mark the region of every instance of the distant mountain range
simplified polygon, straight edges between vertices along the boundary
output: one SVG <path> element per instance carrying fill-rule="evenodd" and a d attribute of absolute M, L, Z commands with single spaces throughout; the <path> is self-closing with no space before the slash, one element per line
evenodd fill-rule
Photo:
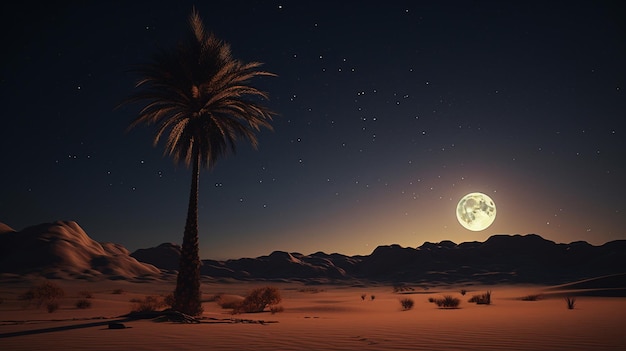
<path fill-rule="evenodd" d="M 466 242 L 458 244 L 448 241 L 433 243 L 427 242 L 416 248 L 408 248 L 397 245 L 379 246 L 369 255 L 350 256 L 319 252 L 308 255 L 276 251 L 266 256 L 219 261 L 213 260 L 202 260 L 201 275 L 217 278 L 232 278 L 242 280 L 297 280 L 311 283 L 346 282 L 361 280 L 394 283 L 423 283 L 427 284 L 448 283 L 540 283 L 557 284 L 606 275 L 626 272 L 626 240 L 610 241 L 598 247 L 582 241 L 559 245 L 536 234 L 522 235 L 494 235 L 484 242 Z M 165 243 L 153 248 L 140 249 L 132 253 L 117 244 L 95 242 L 74 222 L 59 222 L 31 226 L 18 232 L 0 222 L 0 273 L 27 274 L 41 274 L 45 276 L 89 279 L 101 277 L 111 279 L 147 278 L 170 274 L 177 270 L 180 253 L 180 245 Z"/>

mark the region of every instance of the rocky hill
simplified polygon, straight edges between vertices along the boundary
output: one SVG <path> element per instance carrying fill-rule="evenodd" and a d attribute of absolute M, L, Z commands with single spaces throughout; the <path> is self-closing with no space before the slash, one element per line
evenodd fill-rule
<path fill-rule="evenodd" d="M 51 278 L 70 278 L 93 279 L 103 278 L 114 279 L 126 279 L 161 275 L 161 270 L 151 265 L 138 261 L 132 257 L 127 249 L 119 244 L 109 243 L 99 243 L 91 239 L 76 222 L 68 221 L 59 221 L 52 223 L 45 223 L 26 228 L 21 231 L 16 231 L 5 225 L 0 223 L 0 273 L 29 274 L 36 274 Z"/>

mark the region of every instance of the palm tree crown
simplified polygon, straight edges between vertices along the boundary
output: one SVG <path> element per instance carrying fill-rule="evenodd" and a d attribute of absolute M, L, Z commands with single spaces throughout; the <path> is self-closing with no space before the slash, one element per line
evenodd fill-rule
<path fill-rule="evenodd" d="M 258 62 L 244 63 L 233 58 L 229 45 L 205 30 L 198 13 L 194 10 L 190 18 L 191 33 L 190 38 L 178 46 L 176 50 L 156 52 L 152 62 L 141 66 L 136 70 L 142 78 L 135 86 L 141 90 L 129 98 L 127 102 L 148 101 L 130 127 L 132 128 L 140 124 L 158 124 L 154 140 L 155 145 L 166 135 L 165 153 L 171 155 L 176 163 L 183 162 L 188 166 L 199 156 L 202 167 L 212 168 L 217 160 L 231 151 L 235 152 L 235 143 L 239 138 L 249 141 L 255 149 L 258 144 L 256 133 L 263 127 L 271 129 L 272 112 L 255 101 L 267 99 L 267 94 L 249 85 L 250 79 L 260 76 L 276 76 L 269 72 L 257 70 L 262 64 Z"/>
<path fill-rule="evenodd" d="M 270 123 L 273 113 L 259 102 L 268 99 L 267 94 L 249 85 L 250 79 L 261 76 L 274 76 L 274 74 L 259 70 L 260 62 L 243 63 L 233 58 L 229 45 L 218 39 L 211 33 L 206 32 L 198 13 L 194 10 L 190 17 L 190 36 L 174 50 L 157 52 L 150 63 L 140 66 L 136 70 L 142 78 L 136 85 L 137 92 L 129 97 L 124 103 L 140 102 L 145 104 L 129 128 L 143 124 L 158 125 L 153 144 L 158 144 L 162 137 L 166 136 L 165 153 L 171 155 L 176 163 L 182 162 L 193 167 L 187 216 L 182 246 L 173 308 L 188 315 L 198 315 L 202 313 L 200 285 L 200 266 L 198 238 L 198 195 L 200 167 L 212 168 L 220 157 L 235 151 L 235 144 L 238 139 L 248 140 L 256 149 L 258 141 L 255 133 L 263 127 L 272 129 Z"/>

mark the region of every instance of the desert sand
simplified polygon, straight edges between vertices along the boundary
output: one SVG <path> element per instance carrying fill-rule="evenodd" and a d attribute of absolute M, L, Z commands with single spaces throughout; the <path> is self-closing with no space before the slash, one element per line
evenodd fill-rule
<path fill-rule="evenodd" d="M 140 283 L 123 280 L 84 281 L 80 280 L 52 280 L 66 291 L 58 310 L 52 313 L 34 307 L 24 308 L 18 296 L 43 278 L 4 277 L 0 290 L 0 350 L 290 350 L 600 350 L 626 350 L 626 298 L 603 296 L 602 291 L 585 290 L 583 285 L 556 288 L 535 285 L 449 286 L 414 286 L 397 293 L 391 286 L 381 284 L 341 285 L 306 285 L 299 282 L 258 282 L 205 280 L 202 285 L 204 313 L 199 323 L 189 324 L 147 319 L 131 320 L 121 316 L 129 313 L 133 306 L 130 300 L 148 295 L 166 295 L 174 289 L 173 281 L 165 279 Z M 281 292 L 283 312 L 246 313 L 234 315 L 215 301 L 215 296 L 245 295 L 247 291 L 259 286 L 274 286 Z M 458 297 L 461 301 L 458 309 L 440 309 L 427 299 L 444 295 Z M 492 291 L 492 303 L 487 306 L 467 302 L 471 295 Z M 81 290 L 92 293 L 90 309 L 79 309 L 75 307 Z M 412 298 L 416 304 L 409 310 L 401 310 L 400 298 Z M 564 299 L 566 295 L 577 296 L 575 309 L 567 309 Z M 121 321 L 126 329 L 108 329 L 108 322 Z M 522 301 L 528 295 L 541 295 L 537 301 Z M 461 295 L 461 289 L 467 289 L 466 295 Z M 120 288 L 123 293 L 112 293 Z"/>

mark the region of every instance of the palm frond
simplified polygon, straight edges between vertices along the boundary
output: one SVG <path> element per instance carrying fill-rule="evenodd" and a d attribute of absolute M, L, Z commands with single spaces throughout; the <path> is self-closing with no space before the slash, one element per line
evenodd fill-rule
<path fill-rule="evenodd" d="M 244 63 L 233 58 L 229 45 L 216 37 L 213 33 L 207 32 L 195 8 L 189 18 L 190 36 L 173 50 L 158 51 L 148 63 L 134 68 L 140 78 L 136 83 L 137 91 L 126 99 L 124 103 L 143 103 L 142 107 L 135 119 L 129 124 L 129 129 L 142 125 L 157 125 L 154 140 L 155 146 L 165 137 L 165 154 L 170 155 L 176 163 L 182 162 L 189 166 L 194 158 L 198 158 L 204 167 L 212 168 L 218 159 L 236 151 L 237 142 L 241 140 L 249 143 L 256 148 L 258 144 L 257 134 L 263 127 L 272 130 L 270 123 L 275 113 L 260 103 L 269 99 L 268 94 L 251 85 L 251 80 L 258 77 L 273 77 L 277 74 L 258 69 L 264 64 L 257 62 Z"/>

